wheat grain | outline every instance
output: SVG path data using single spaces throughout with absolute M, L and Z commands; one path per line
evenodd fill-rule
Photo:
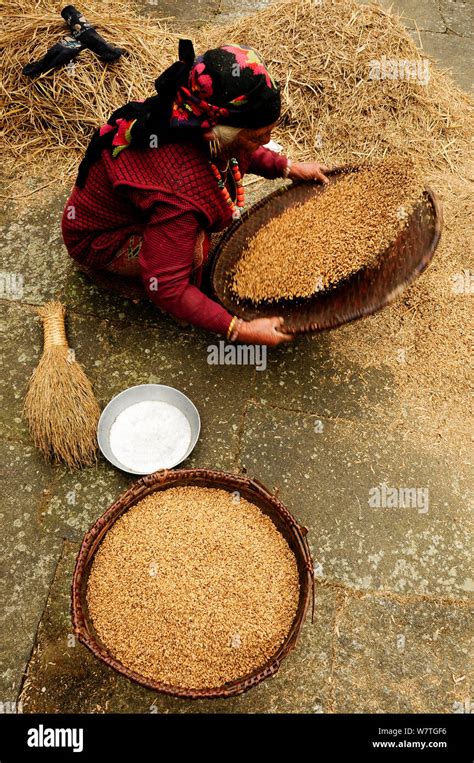
M 95 557 L 88 582 L 88 607 L 97 633 L 110 652 L 126 666 L 144 676 L 175 686 L 190 688 L 216 687 L 250 673 L 272 657 L 287 635 L 296 613 L 299 594 L 298 574 L 295 556 L 271 520 L 253 504 L 222 489 L 180 487 L 156 492 L 141 501 L 120 518 L 109 531 Z

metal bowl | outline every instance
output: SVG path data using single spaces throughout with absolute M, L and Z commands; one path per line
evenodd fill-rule
M 167 468 L 172 468 L 188 458 L 195 446 L 200 434 L 200 417 L 198 411 L 189 398 L 177 389 L 165 385 L 155 384 L 144 384 L 128 388 L 117 395 L 107 404 L 100 417 L 98 424 L 97 435 L 99 447 L 105 458 L 116 467 L 127 473 L 141 475 L 150 472 L 137 471 L 123 464 L 115 455 L 110 445 L 110 432 L 112 425 L 118 416 L 127 408 L 139 402 L 148 401 L 158 401 L 167 403 L 173 406 L 186 416 L 191 430 L 191 438 L 188 448 L 182 458 Z

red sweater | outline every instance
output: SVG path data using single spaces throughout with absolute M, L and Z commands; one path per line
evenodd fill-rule
M 139 255 L 141 275 L 149 297 L 158 306 L 176 317 L 205 329 L 225 334 L 232 316 L 222 307 L 199 290 L 201 266 L 198 273 L 193 273 L 193 259 L 196 239 L 201 229 L 208 233 L 221 230 L 233 222 L 231 212 L 224 200 L 205 155 L 199 147 L 190 142 L 140 150 L 129 147 L 112 159 L 109 149 L 104 149 L 100 159 L 90 169 L 84 188 L 74 187 L 65 207 L 62 219 L 62 234 L 69 255 L 81 263 L 98 268 L 105 267 L 113 258 L 119 248 L 132 233 L 143 234 L 143 242 Z M 287 158 L 261 146 L 249 160 L 240 162 L 241 173 L 250 172 L 271 179 L 282 176 L 287 163 Z M 205 262 L 209 248 L 210 236 L 206 235 L 203 252 Z M 227 189 L 234 194 L 230 184 Z

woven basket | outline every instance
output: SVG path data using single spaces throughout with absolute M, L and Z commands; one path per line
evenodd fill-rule
M 148 688 L 173 696 L 191 698 L 219 698 L 228 697 L 244 692 L 277 672 L 282 661 L 295 646 L 304 621 L 309 601 L 312 597 L 314 615 L 314 585 L 313 562 L 306 538 L 307 530 L 299 525 L 283 504 L 259 482 L 239 475 L 203 469 L 164 471 L 145 476 L 136 482 L 114 502 L 112 506 L 99 518 L 84 538 L 77 558 L 72 585 L 72 617 L 75 636 L 99 659 L 126 677 Z M 94 556 L 103 538 L 117 519 L 138 502 L 153 492 L 179 486 L 196 486 L 225 489 L 230 492 L 237 491 L 245 498 L 260 508 L 272 521 L 287 541 L 295 556 L 299 573 L 300 592 L 297 610 L 290 630 L 284 642 L 269 661 L 251 673 L 222 686 L 199 689 L 181 688 L 155 681 L 130 670 L 116 659 L 101 642 L 93 627 L 87 606 L 87 582 Z
M 422 200 L 413 211 L 406 226 L 373 266 L 361 269 L 332 288 L 315 293 L 311 297 L 260 303 L 256 305 L 249 301 L 238 301 L 230 286 L 230 276 L 250 238 L 271 219 L 291 207 L 325 191 L 326 186 L 310 183 L 295 183 L 278 189 L 254 205 L 226 230 L 215 250 L 211 278 L 214 296 L 230 312 L 246 320 L 273 315 L 283 316 L 287 333 L 313 332 L 333 328 L 375 312 L 388 304 L 414 279 L 426 268 L 432 258 L 441 235 L 442 217 L 440 206 L 432 192 L 426 188 Z M 327 173 L 331 184 L 337 183 L 346 173 L 358 171 L 359 167 L 342 167 Z

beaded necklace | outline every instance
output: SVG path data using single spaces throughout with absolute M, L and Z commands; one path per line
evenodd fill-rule
M 231 158 L 230 163 L 236 187 L 236 205 L 233 201 L 226 187 L 220 171 L 214 163 L 210 160 L 210 166 L 217 180 L 218 186 L 227 204 L 231 209 L 233 219 L 239 219 L 241 215 L 241 210 L 245 204 L 245 193 L 238 163 L 236 158 Z M 225 172 L 227 174 L 227 166 Z

